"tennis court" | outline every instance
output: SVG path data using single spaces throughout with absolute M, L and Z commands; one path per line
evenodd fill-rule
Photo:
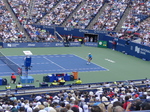
M 1 61 L 0 62 L 0 76 L 4 76 L 11 75 L 12 71 L 13 73 L 12 69 L 11 69 L 5 64 Z
M 122 53 L 105 48 L 101 48 L 91 47 L 81 46 L 83 47 L 65 47 L 57 48 L 59 47 L 45 48 L 11 48 L 1 49 L 0 51 L 9 58 L 16 63 L 20 65 L 24 64 L 24 59 L 25 55 L 24 55 L 23 51 L 30 51 L 33 53 L 32 60 L 32 66 L 31 71 L 29 71 L 29 75 L 33 76 L 35 80 L 35 82 L 32 84 L 38 87 L 40 82 L 44 81 L 43 80 L 43 76 L 47 76 L 50 72 L 48 71 L 49 73 L 45 72 L 45 74 L 39 71 L 43 68 L 49 70 L 57 70 L 62 69 L 62 68 L 54 64 L 55 63 L 67 69 L 72 69 L 69 73 L 70 75 L 75 69 L 79 69 L 79 64 L 81 69 L 82 68 L 88 68 L 86 69 L 93 68 L 99 68 L 96 70 L 80 70 L 83 72 L 78 72 L 80 71 L 76 70 L 78 73 L 78 77 L 80 77 L 83 83 L 92 83 L 109 81 L 130 80 L 149 78 L 150 78 L 149 71 L 150 62 L 148 61 L 144 61 L 138 58 L 132 56 L 126 55 Z M 92 53 L 93 57 L 92 64 L 90 65 L 86 65 L 86 58 L 89 52 Z M 3 73 L 1 73 L 1 78 L 6 77 L 4 78 L 10 79 L 10 73 L 9 76 L 2 76 Z M 30 75 L 30 72 L 34 71 L 35 69 L 36 73 L 36 74 L 32 73 Z M 73 83 L 72 81 L 69 81 L 65 83 L 68 84 Z M 67 56 L 68 53 L 68 58 L 64 59 L 63 55 Z M 0 63 L 0 67 L 4 66 L 1 61 Z M 10 72 L 8 67 L 5 72 Z M 64 62 L 68 61 L 68 65 L 66 63 L 64 66 Z M 40 68 L 36 68 L 36 66 L 39 66 L 40 64 Z M 19 75 L 17 79 L 19 83 Z M 4 89 L 4 87 L 0 87 L 0 89 Z M 47 60 L 43 57 L 46 56 Z M 49 63 L 51 65 L 49 65 L 45 63 Z M 48 66 L 49 67 L 45 68 L 44 67 Z M 55 69 L 52 67 L 55 66 Z M 61 59 L 60 57 L 56 56 L 61 56 Z M 60 61 L 62 61 L 61 63 L 60 65 Z M 69 67 L 67 68 L 65 67 L 67 66 Z M 37 83 L 36 81 L 37 79 L 38 81 Z M 54 63 L 50 62 L 53 61 Z M 50 57 L 53 56 L 55 57 Z M 62 60 L 57 60 L 60 59 Z M 69 61 L 71 60 L 72 62 Z M 105 69 L 107 70 L 102 70 Z
M 109 70 L 94 63 L 88 64 L 86 64 L 88 61 L 76 55 L 72 54 L 62 54 L 60 55 L 33 55 L 32 58 L 32 62 L 31 64 L 32 66 L 28 73 L 31 75 L 36 74 L 41 74 L 58 73 L 66 73 L 75 71 L 82 72 L 100 71 L 107 71 Z M 21 67 L 23 64 L 24 66 L 24 60 L 25 56 L 7 56 L 8 60 L 9 59 Z M 11 74 L 13 71 L 8 72 L 8 69 L 8 67 L 4 67 L 3 69 L 0 70 L 1 75 L 1 76 L 4 75 L 11 75 Z M 23 74 L 25 74 L 24 68 L 22 68 L 23 70 Z M 0 66 L 5 65 L 5 64 L 1 63 Z M 3 70 L 3 74 L 2 73 L 2 71 L 1 70 Z

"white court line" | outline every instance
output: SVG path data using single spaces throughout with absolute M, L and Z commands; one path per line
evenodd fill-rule
M 12 72 L 1 72 L 0 72 L 0 74 L 8 74 L 9 73 L 11 76 Z
M 112 62 L 110 63 L 115 63 L 115 61 L 108 59 L 104 59 L 107 61 Z
M 54 70 L 35 70 L 29 71 L 32 73 L 33 72 L 37 72 L 50 71 L 62 71 L 62 69 L 56 69 Z M 85 70 L 89 70 L 89 68 L 80 68 L 76 69 L 65 69 L 65 71 L 72 71 L 79 70 L 83 70 L 84 73 Z M 96 69 L 99 69 L 95 71 L 104 71 L 106 70 L 101 70 L 98 68 Z M 90 68 L 91 70 L 95 70 L 95 68 Z
M 45 59 L 58 66 L 63 69 L 65 69 L 65 68 L 61 66 L 56 63 L 45 57 L 44 56 Z
M 101 67 L 102 68 L 107 70 L 105 71 L 109 71 L 109 69 L 107 69 L 99 65 L 92 62 L 94 64 Z M 74 55 L 75 55 L 75 56 L 87 61 L 87 60 L 81 57 L 78 56 L 78 55 L 72 54 Z

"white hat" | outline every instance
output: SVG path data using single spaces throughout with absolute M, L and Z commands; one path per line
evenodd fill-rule
M 72 93 L 74 93 L 74 90 L 69 91 Z
M 41 102 L 37 102 L 37 105 L 41 105 Z
M 59 100 L 59 97 L 58 96 L 54 96 L 53 99 L 55 99 Z
M 84 104 L 86 105 L 83 105 L 83 108 L 84 112 L 89 112 L 88 109 L 88 105 Z
M 102 102 L 106 105 L 107 105 L 111 102 L 108 101 L 108 97 L 107 99 L 104 95 L 102 98 Z
M 86 99 L 84 98 L 80 98 L 81 101 L 84 101 Z
M 103 88 L 97 88 L 97 90 L 103 92 Z
M 91 96 L 95 95 L 94 94 L 93 91 L 90 91 L 89 94 Z

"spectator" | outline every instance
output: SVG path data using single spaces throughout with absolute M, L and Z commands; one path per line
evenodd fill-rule
M 13 93 L 10 98 L 11 101 L 13 101 L 17 100 L 17 98 Z
M 71 105 L 69 104 L 66 105 L 67 112 L 73 112 L 71 109 Z
M 13 107 L 11 108 L 11 112 L 18 112 L 18 108 L 17 110 L 16 105 L 17 104 L 13 103 Z
M 129 100 L 129 96 L 125 96 L 125 101 L 123 105 L 123 107 L 126 111 L 127 106 L 131 103 Z
M 113 108 L 113 112 L 124 112 L 124 110 L 121 106 L 117 106 Z
M 98 106 L 92 106 L 91 108 L 91 112 L 102 112 L 101 108 Z

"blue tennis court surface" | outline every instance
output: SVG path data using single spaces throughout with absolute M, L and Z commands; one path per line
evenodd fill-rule
M 92 63 L 88 65 L 86 64 L 87 62 L 86 60 L 78 56 L 71 54 L 66 54 L 64 55 L 33 55 L 32 58 L 32 64 L 31 62 L 32 67 L 30 71 L 29 69 L 29 75 L 32 74 L 40 74 L 57 73 L 64 73 L 76 71 L 78 72 L 82 72 L 99 71 L 107 71 L 107 69 L 96 64 Z M 24 65 L 24 60 L 25 56 L 7 56 L 7 58 L 8 58 L 20 66 Z M 0 67 L 3 67 L 3 69 L 0 69 L 0 74 L 1 76 L 6 75 L 11 75 L 12 71 L 4 63 L 0 62 Z M 23 73 L 25 73 L 24 68 L 21 69 L 23 69 Z

